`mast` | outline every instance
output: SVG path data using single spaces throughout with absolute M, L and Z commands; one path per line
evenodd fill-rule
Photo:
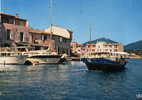
M 90 42 L 92 40 L 91 37 L 92 33 L 92 29 L 90 24 L 89 28 L 90 38 Z
M 53 30 L 52 29 L 53 23 L 52 25 L 53 21 L 52 17 L 53 15 L 53 0 L 50 0 L 49 3 L 49 10 L 50 16 L 49 14 L 50 26 L 50 39 L 52 39 Z
M 91 38 L 91 36 L 92 30 L 91 25 L 89 25 L 89 29 L 90 37 L 90 44 L 92 39 Z M 89 52 L 89 56 L 91 56 L 91 52 L 92 52 L 90 48 Z

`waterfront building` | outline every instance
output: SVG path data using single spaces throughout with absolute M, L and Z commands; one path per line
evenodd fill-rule
M 117 42 L 111 42 L 99 41 L 95 43 L 90 43 L 85 45 L 85 50 L 83 54 L 88 55 L 88 56 L 93 54 L 97 52 L 123 52 L 124 50 L 124 48 L 122 44 Z
M 78 56 L 82 55 L 83 51 L 84 50 L 86 49 L 83 48 L 83 44 L 78 43 L 76 42 L 72 42 L 71 45 L 71 51 L 74 56 Z
M 17 14 L 16 16 L 0 12 L 1 21 L 0 24 L 0 44 L 3 45 L 9 46 L 11 45 L 15 45 L 15 43 L 20 42 L 28 42 L 29 40 L 29 25 L 27 20 L 25 19 L 19 18 L 19 17 Z
M 87 44 L 83 47 L 85 47 L 85 49 L 82 55 L 90 55 L 96 52 L 96 44 L 90 43 L 92 44 Z
M 29 26 L 29 22 L 25 19 L 21 18 L 17 15 L 12 15 L 0 12 L 1 19 L 0 26 L 0 45 L 3 46 L 16 46 L 18 44 L 22 44 L 24 43 L 41 46 L 44 46 L 52 48 L 52 50 L 56 50 L 59 54 L 61 54 L 65 52 L 70 55 L 70 44 L 72 40 L 72 34 L 73 32 L 67 29 L 57 26 L 53 26 L 43 30 L 35 29 L 34 29 Z
M 76 42 L 72 42 L 71 45 L 72 49 L 71 47 L 72 52 L 79 55 L 80 56 L 88 56 L 93 54 L 97 52 L 123 52 L 124 51 L 124 47 L 123 44 L 119 43 L 120 42 L 109 41 L 105 41 L 105 38 L 103 42 L 101 38 L 101 41 L 95 41 L 94 43 L 92 42 L 93 43 L 80 44 Z
M 102 41 L 96 43 L 96 47 L 95 51 L 98 52 L 123 52 L 124 50 L 124 48 L 122 44 L 117 42 L 115 43 L 109 43 Z
M 88 44 L 84 45 L 80 43 L 74 42 L 72 42 L 71 45 L 71 50 L 74 55 L 80 56 L 89 55 L 93 53 L 95 53 L 96 48 L 95 50 L 95 44 Z
M 56 50 L 60 53 L 64 53 L 64 52 L 68 54 L 69 55 L 70 55 L 71 49 L 70 50 L 71 46 L 70 46 L 72 39 L 72 34 L 73 32 L 71 30 L 63 28 L 59 26 L 52 26 L 44 30 L 45 32 L 50 33 L 51 38 L 55 41 L 55 46 Z
M 70 44 L 72 40 L 72 32 L 70 30 L 62 28 L 62 27 L 57 26 L 54 26 L 50 27 L 44 30 L 38 30 L 32 29 L 28 32 L 30 32 L 30 39 L 31 41 L 29 42 L 42 45 L 47 46 L 51 47 L 49 48 L 54 48 L 59 54 L 66 53 L 69 55 L 70 55 Z M 52 27 L 52 31 L 51 33 L 51 29 Z

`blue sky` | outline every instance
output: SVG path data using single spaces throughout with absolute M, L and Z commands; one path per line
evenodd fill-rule
M 92 36 L 92 40 L 102 37 L 110 38 L 110 39 L 127 44 L 138 40 L 142 40 L 142 0 L 53 0 L 52 18 L 52 22 L 50 15 L 51 17 L 49 6 L 49 0 L 2 0 L 2 11 L 12 14 L 19 13 L 21 17 L 29 20 L 30 24 L 31 27 L 39 29 L 44 29 L 48 27 L 51 23 L 51 22 L 55 25 L 61 26 L 62 27 L 67 28 L 73 31 L 73 41 L 76 41 L 82 43 L 88 41 L 90 36 L 89 33 L 89 27 L 91 27 Z

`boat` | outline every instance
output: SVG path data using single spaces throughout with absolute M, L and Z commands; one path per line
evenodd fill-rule
M 58 64 L 61 58 L 61 55 L 58 55 L 58 54 L 54 52 L 50 52 L 47 50 L 36 50 L 32 51 L 26 52 L 23 54 L 28 56 L 26 60 L 25 64 L 29 64 L 27 65 L 32 64 Z
M 85 58 L 83 58 L 83 61 L 86 65 L 89 71 L 90 70 L 95 70 L 110 71 L 121 71 L 125 69 L 125 64 L 126 66 L 127 62 L 125 58 L 126 57 L 126 53 L 122 52 L 97 52 L 99 53 L 95 52 L 97 53 L 91 54 L 93 55 Z
M 63 63 L 64 60 L 66 56 L 64 55 L 59 55 L 56 51 L 52 51 L 48 48 L 49 49 L 43 49 L 42 47 L 36 50 L 35 49 L 34 47 L 28 47 L 24 46 L 26 47 L 19 47 L 19 51 L 21 51 L 23 55 L 27 56 L 26 60 L 24 64 L 27 65 L 43 64 L 54 64 Z
M 18 51 L 18 48 L 16 47 L 3 47 L 2 49 L 1 47 L 0 54 L 0 64 L 5 65 L 11 65 L 24 64 L 26 60 L 27 56 L 25 55 L 23 55 L 23 53 Z

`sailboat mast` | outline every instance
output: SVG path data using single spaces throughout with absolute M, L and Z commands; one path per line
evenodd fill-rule
M 53 13 L 52 15 L 53 11 L 53 0 L 50 0 L 49 5 L 50 18 L 50 39 L 52 39 L 53 30 L 52 29 L 53 24 L 51 23 L 53 23 L 52 20 Z
M 92 31 L 91 24 L 89 28 L 90 38 L 90 42 L 92 40 L 91 35 L 92 35 Z

